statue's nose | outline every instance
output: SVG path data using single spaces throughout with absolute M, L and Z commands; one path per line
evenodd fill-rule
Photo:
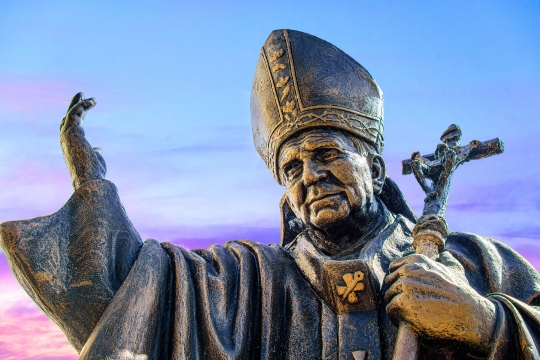
M 309 186 L 317 183 L 328 178 L 328 174 L 326 170 L 319 164 L 317 162 L 310 159 L 305 159 L 304 163 L 303 174 L 303 178 L 305 186 Z

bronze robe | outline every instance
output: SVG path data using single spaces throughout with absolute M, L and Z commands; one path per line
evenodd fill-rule
M 412 253 L 411 222 L 386 210 L 387 226 L 381 233 L 365 244 L 332 258 L 320 253 L 303 234 L 286 247 L 256 243 L 245 240 L 228 242 L 224 245 L 189 251 L 171 244 L 148 240 L 143 242 L 126 215 L 113 184 L 104 179 L 84 183 L 61 210 L 52 215 L 29 220 L 2 223 L 0 231 L 2 245 L 15 276 L 34 301 L 64 332 L 83 359 L 353 359 L 353 354 L 370 360 L 391 358 L 397 327 L 386 317 L 384 300 L 384 278 L 393 259 Z M 540 311 L 534 305 L 540 305 L 540 278 L 535 269 L 509 247 L 495 240 L 466 233 L 453 233 L 447 239 L 446 250 L 438 260 L 465 276 L 471 286 L 496 304 L 498 317 L 490 359 L 539 359 Z M 479 359 L 458 343 L 423 340 L 421 354 L 424 359 Z M 358 268 L 365 274 L 363 291 L 356 291 L 357 303 L 344 302 L 335 292 L 343 272 L 355 272 Z

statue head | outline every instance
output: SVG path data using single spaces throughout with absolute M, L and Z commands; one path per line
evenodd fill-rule
M 271 33 L 261 51 L 254 78 L 251 99 L 251 116 L 255 147 L 278 183 L 285 186 L 286 193 L 282 201 L 282 211 L 284 222 L 282 230 L 282 243 L 286 243 L 295 233 L 292 220 L 299 219 L 304 226 L 331 230 L 348 222 L 356 223 L 364 221 L 379 197 L 385 198 L 388 187 L 402 195 L 393 182 L 388 186 L 389 181 L 381 155 L 384 146 L 383 133 L 383 93 L 373 78 L 358 62 L 331 44 L 309 34 L 291 30 L 276 30 Z
M 277 169 L 278 175 L 286 189 L 287 201 L 295 215 L 299 219 L 307 226 L 316 228 L 328 233 L 335 233 L 346 224 L 366 224 L 372 221 L 376 207 L 376 197 L 381 193 L 386 177 L 386 171 L 384 161 L 369 144 L 340 129 L 324 128 L 312 128 L 294 135 L 282 144 L 278 153 Z

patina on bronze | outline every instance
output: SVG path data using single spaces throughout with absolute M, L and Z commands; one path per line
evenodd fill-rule
M 282 217 L 281 245 L 265 245 L 242 239 L 206 249 L 189 250 L 150 239 L 143 242 L 127 216 L 113 184 L 105 179 L 106 165 L 100 150 L 89 145 L 81 126 L 86 112 L 97 103 L 78 93 L 71 102 L 60 129 L 61 146 L 76 192 L 56 214 L 29 220 L 6 222 L 0 225 L 1 243 L 13 272 L 27 293 L 60 328 L 84 359 L 392 359 L 399 323 L 406 323 L 418 336 L 419 359 L 540 359 L 537 346 L 540 336 L 540 276 L 523 258 L 499 241 L 468 233 L 447 233 L 442 214 L 433 221 L 417 220 L 396 184 L 387 176 L 383 157 L 383 94 L 371 75 L 355 60 L 328 42 L 298 31 L 278 30 L 272 32 L 262 48 L 254 77 L 251 104 L 254 145 L 277 181 L 286 188 L 280 206 Z M 414 237 L 426 223 L 444 231 L 444 247 L 435 259 L 414 253 Z M 422 177 L 433 179 L 442 159 L 437 152 L 433 157 L 415 157 L 409 165 Z M 468 159 L 479 158 L 486 143 L 471 147 Z M 454 141 L 449 148 L 462 152 Z

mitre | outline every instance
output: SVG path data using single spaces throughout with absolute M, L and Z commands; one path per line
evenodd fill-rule
M 383 93 L 367 70 L 347 54 L 333 45 L 312 35 L 292 30 L 275 30 L 270 35 L 262 48 L 254 76 L 251 99 L 251 113 L 253 136 L 256 149 L 278 182 L 281 183 L 277 169 L 277 153 L 282 143 L 297 132 L 314 127 L 332 127 L 347 131 L 369 143 L 381 154 L 383 147 Z

